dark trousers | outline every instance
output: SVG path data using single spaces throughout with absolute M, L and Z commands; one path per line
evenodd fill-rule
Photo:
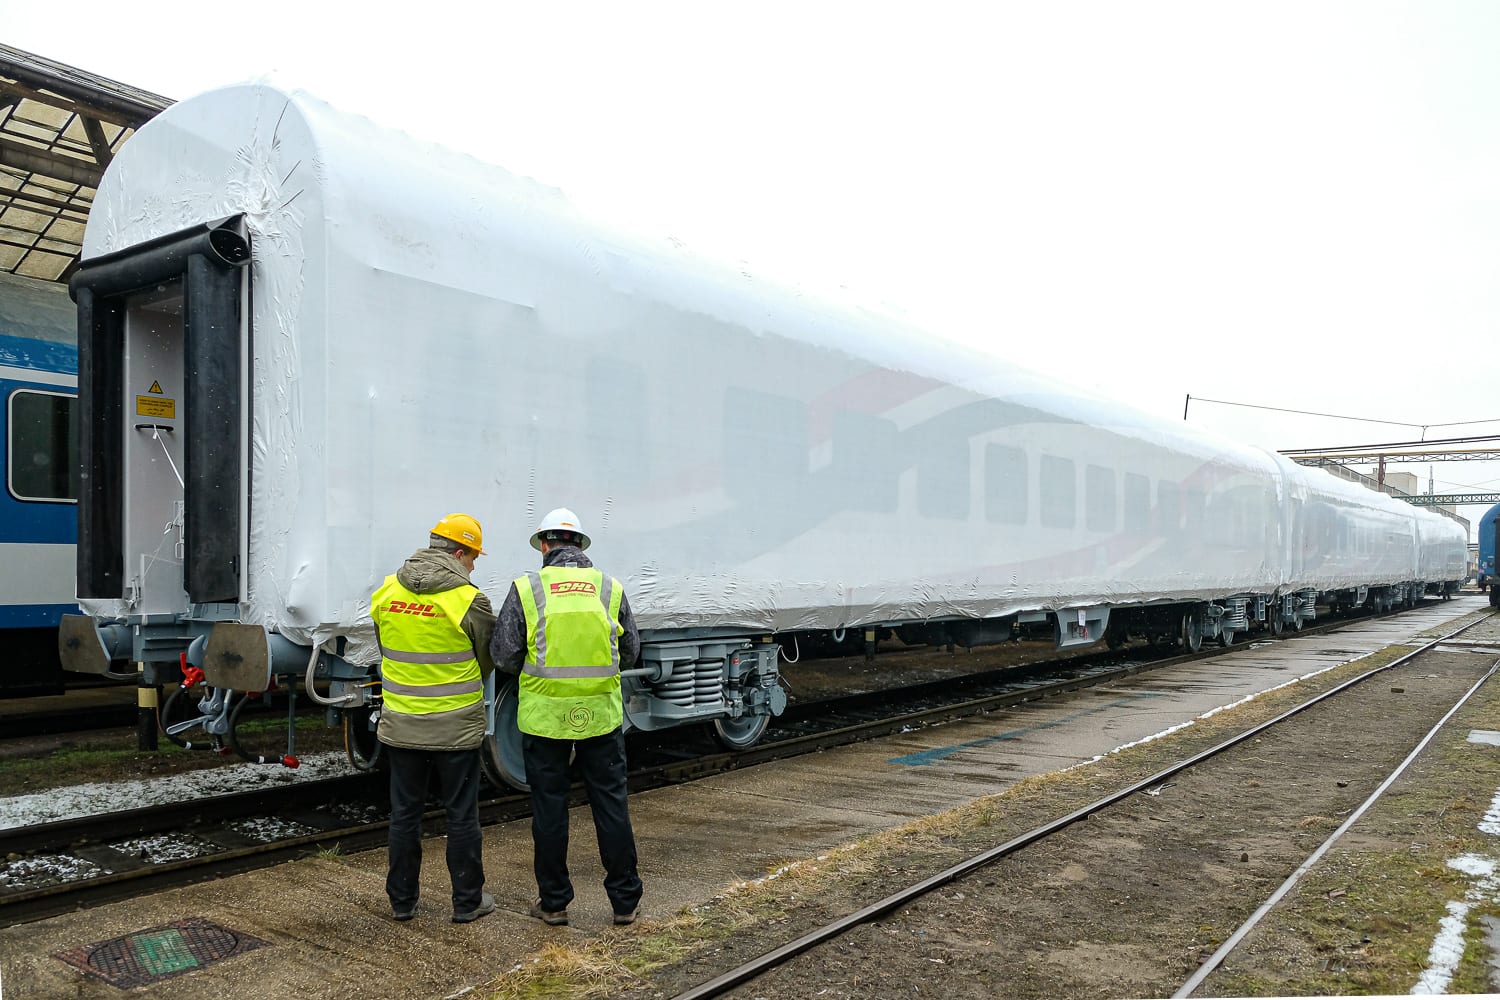
M 582 740 L 557 740 L 523 733 L 523 755 L 533 810 L 534 867 L 542 908 L 551 911 L 564 910 L 575 896 L 567 868 L 569 767 L 569 754 L 574 751 L 592 811 L 600 855 L 606 874 L 604 885 L 614 912 L 621 915 L 635 910 L 643 891 L 637 872 L 637 852 L 628 812 L 626 772 L 623 735 L 619 728 L 611 733 Z
M 452 886 L 452 904 L 456 914 L 478 909 L 483 892 L 482 840 L 477 810 L 480 767 L 479 750 L 433 751 L 407 749 L 387 745 L 383 748 L 390 765 L 391 819 L 388 838 L 389 869 L 386 887 L 393 908 L 402 909 L 418 902 L 421 849 L 421 818 L 425 810 L 430 779 L 435 776 L 439 787 L 439 799 L 446 813 L 446 860 Z

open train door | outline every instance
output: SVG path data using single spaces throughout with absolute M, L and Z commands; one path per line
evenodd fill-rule
M 242 215 L 170 234 L 84 262 L 69 283 L 78 308 L 80 436 L 83 475 L 78 502 L 77 586 L 79 598 L 121 601 L 133 621 L 163 621 L 155 616 L 202 618 L 232 617 L 246 594 L 250 340 L 250 241 Z M 234 611 L 204 605 L 235 605 Z

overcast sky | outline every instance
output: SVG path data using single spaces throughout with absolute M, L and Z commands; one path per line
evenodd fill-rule
M 1274 449 L 1387 441 L 1500 432 L 1500 3 L 1036 2 L 906 5 L 789 3 L 575 4 L 439 3 L 348 7 L 267 0 L 251 5 L 0 0 L 0 41 L 175 99 L 260 76 L 558 186 L 587 213 L 814 290 L 841 288 L 947 336 L 1177 420 L 1190 393 L 1189 422 Z M 1500 488 L 1500 465 L 1432 465 L 1437 492 Z M 1224 400 L 1417 425 L 1335 421 L 1196 401 Z

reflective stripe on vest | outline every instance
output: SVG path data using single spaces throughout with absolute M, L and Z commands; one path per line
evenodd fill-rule
M 525 615 L 527 631 L 526 661 L 519 679 L 518 726 L 524 732 L 557 739 L 578 739 L 610 733 L 623 722 L 619 668 L 619 615 L 623 591 L 617 581 L 592 568 L 545 567 L 538 573 L 527 574 L 514 582 Z
M 478 590 L 469 584 L 438 593 L 418 594 L 408 590 L 392 574 L 371 598 L 371 614 L 380 631 L 383 701 L 386 709 L 401 714 L 424 715 L 457 710 L 482 701 L 481 670 L 470 639 L 461 626 Z

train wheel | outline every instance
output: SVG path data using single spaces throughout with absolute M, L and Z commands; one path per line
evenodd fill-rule
M 754 745 L 759 741 L 769 725 L 770 715 L 752 715 L 734 719 L 724 718 L 714 719 L 712 723 L 715 737 L 725 747 L 732 750 L 745 749 Z
M 1219 638 L 1219 643 L 1221 647 L 1228 647 L 1234 644 L 1236 637 L 1236 630 L 1222 627 Z
M 511 788 L 521 791 L 529 791 L 526 777 L 521 733 L 517 722 L 518 682 L 512 676 L 498 681 L 494 733 L 486 737 L 482 743 L 481 764 L 486 777 L 497 788 Z
M 1268 619 L 1268 629 L 1273 636 L 1278 636 L 1282 635 L 1285 629 L 1285 623 L 1281 615 L 1280 609 L 1276 609 L 1269 614 Z
M 375 729 L 370 723 L 373 708 L 369 706 L 341 711 L 345 751 L 350 763 L 357 771 L 368 772 L 375 770 L 387 762 L 381 751 L 382 745 L 377 737 Z
M 1192 611 L 1184 614 L 1182 618 L 1181 631 L 1181 636 L 1184 648 L 1188 653 L 1196 653 L 1201 649 L 1203 636 L 1202 621 L 1198 612 Z

